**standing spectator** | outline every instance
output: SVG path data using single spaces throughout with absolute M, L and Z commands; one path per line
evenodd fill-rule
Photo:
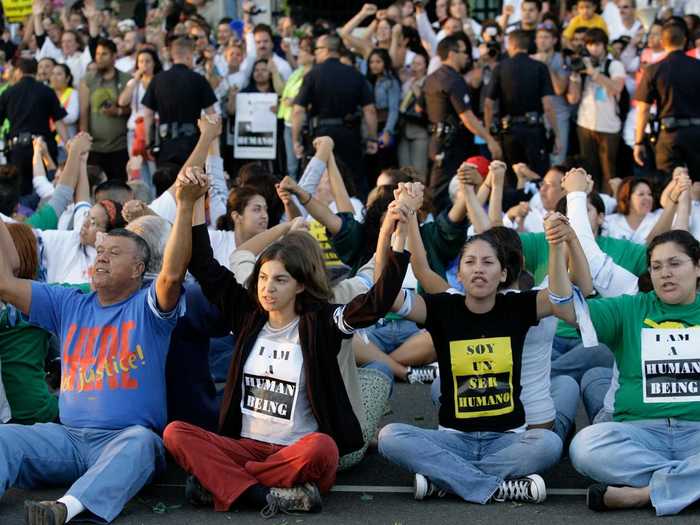
M 350 167 L 359 191 L 366 194 L 368 189 L 364 175 L 361 130 L 362 115 L 365 119 L 367 128 L 367 153 L 372 154 L 377 152 L 377 118 L 371 90 L 363 76 L 355 68 L 340 63 L 339 54 L 341 43 L 340 38 L 334 35 L 325 35 L 318 38 L 314 51 L 317 65 L 305 76 L 299 94 L 295 100 L 292 121 L 292 138 L 297 157 L 301 158 L 305 152 L 301 137 L 302 125 L 310 106 L 309 122 L 311 137 L 329 136 L 333 139 L 337 156 Z
M 367 78 L 373 90 L 377 115 L 377 126 L 380 133 L 377 153 L 369 157 L 367 174 L 369 187 L 373 187 L 376 179 L 382 169 L 396 166 L 396 136 L 399 113 L 399 107 L 401 99 L 401 88 L 394 72 L 389 54 L 385 49 L 375 49 L 369 54 Z
M 48 57 L 44 57 L 38 61 L 36 79 L 40 82 L 49 85 L 50 78 L 53 67 L 58 63 L 52 58 Z
M 140 37 L 138 32 L 134 29 L 124 33 L 123 40 L 123 47 L 122 56 L 115 62 L 115 67 L 122 72 L 131 74 L 137 66 L 137 62 L 138 46 L 140 42 Z
M 573 17 L 564 31 L 563 36 L 565 43 L 571 41 L 576 30 L 583 27 L 590 29 L 593 28 L 598 28 L 607 34 L 608 30 L 605 20 L 599 15 L 595 13 L 596 5 L 594 0 L 578 0 L 576 4 L 576 9 L 577 15 Z
M 127 145 L 130 156 L 136 156 L 147 157 L 145 124 L 143 98 L 152 80 L 163 68 L 156 52 L 147 48 L 138 52 L 136 56 L 136 68 L 132 79 L 128 81 L 124 89 L 119 96 L 119 104 L 124 107 L 131 106 L 131 112 L 127 125 Z M 142 163 L 141 177 L 148 185 L 152 187 L 152 177 L 156 165 L 150 161 Z
M 259 24 L 254 27 L 251 36 L 250 32 L 246 37 L 246 49 L 249 60 L 273 60 L 283 80 L 287 80 L 292 72 L 292 68 L 286 60 L 274 53 L 274 37 L 271 28 L 265 24 Z
M 66 139 L 72 138 L 76 134 L 80 108 L 79 101 L 78 90 L 74 89 L 73 84 L 74 79 L 70 70 L 66 64 L 59 64 L 53 67 L 50 78 L 50 84 L 66 113 L 66 115 L 62 120 L 66 127 L 67 133 Z M 55 140 L 65 149 L 65 144 L 58 135 Z
M 619 98 L 624 88 L 626 72 L 622 63 L 609 57 L 607 52 L 608 36 L 601 28 L 588 29 L 586 36 L 586 49 L 590 56 L 583 58 L 586 68 L 582 88 L 580 75 L 572 74 L 572 88 L 569 101 L 574 104 L 580 102 L 578 110 L 577 128 L 580 151 L 583 163 L 587 170 L 593 177 L 597 188 L 605 193 L 612 194 L 609 180 L 616 177 L 616 165 L 621 133 L 622 124 L 619 113 Z
M 630 39 L 641 33 L 643 34 L 644 30 L 641 23 L 636 16 L 636 0 L 618 0 L 617 5 L 620 14 L 621 24 L 616 33 L 611 35 L 611 40 L 616 40 L 621 37 L 629 37 Z
M 662 42 L 664 49 L 668 54 L 665 59 L 648 67 L 645 71 L 635 97 L 637 101 L 637 120 L 635 134 L 634 159 L 639 165 L 643 165 L 645 156 L 644 141 L 645 128 L 649 120 L 650 105 L 656 101 L 661 125 L 661 131 L 656 146 L 656 167 L 667 175 L 676 167 L 686 163 L 691 177 L 694 181 L 700 180 L 700 150 L 697 146 L 700 142 L 700 101 L 697 96 L 697 89 L 700 84 L 700 62 L 684 54 L 686 39 L 684 28 L 673 22 L 667 22 L 662 29 Z
M 421 181 L 427 184 L 428 164 L 428 153 L 429 135 L 427 127 L 428 122 L 425 107 L 423 88 L 426 77 L 428 62 L 428 56 L 424 53 L 415 53 L 411 66 L 409 79 L 404 82 L 402 88 L 402 99 L 400 107 L 400 118 L 398 152 L 399 167 L 413 167 L 423 180 Z
M 144 121 L 147 147 L 153 147 L 151 132 L 155 113 L 159 116 L 156 141 L 160 144 L 157 159 L 158 164 L 169 163 L 183 164 L 196 145 L 198 136 L 196 123 L 202 111 L 208 114 L 214 113 L 217 99 L 210 85 L 202 75 L 192 71 L 194 50 L 192 40 L 181 37 L 172 41 L 170 45 L 170 54 L 173 65 L 170 69 L 157 74 L 149 85 L 142 101 L 144 108 Z
M 11 121 L 8 134 L 9 160 L 17 169 L 20 179 L 20 195 L 25 196 L 32 194 L 32 159 L 33 155 L 32 140 L 34 135 L 42 135 L 50 153 L 55 162 L 57 155 L 57 145 L 50 127 L 50 120 L 52 119 L 60 136 L 67 140 L 68 132 L 62 120 L 66 114 L 53 90 L 35 79 L 37 64 L 34 59 L 20 58 L 12 71 L 14 84 L 0 95 L 0 122 L 7 120 Z
M 519 30 L 525 33 L 529 39 L 527 50 L 528 54 L 533 54 L 539 51 L 536 45 L 536 35 L 542 7 L 540 0 L 524 0 L 521 4 L 521 17 L 520 21 L 511 24 L 505 27 L 505 33 L 507 34 L 515 30 Z
M 113 41 L 101 38 L 97 44 L 95 61 L 97 70 L 86 74 L 80 85 L 80 130 L 89 132 L 93 139 L 92 148 L 90 152 L 90 164 L 100 166 L 109 179 L 126 180 L 126 165 L 129 158 L 127 148 L 127 121 L 131 111 L 130 106 L 121 106 L 118 101 L 119 95 L 125 87 L 130 76 L 116 69 L 115 64 L 117 49 Z
M 299 94 L 304 78 L 311 69 L 313 65 L 313 40 L 309 37 L 304 37 L 298 41 L 298 52 L 297 63 L 299 67 L 294 71 L 287 81 L 281 96 L 280 108 L 278 111 L 278 118 L 284 119 L 284 138 L 287 166 L 287 172 L 290 177 L 297 180 L 299 172 L 299 161 L 294 151 L 294 146 L 292 138 L 292 116 L 295 97 Z
M 559 36 L 557 30 L 552 27 L 544 26 L 537 29 L 535 41 L 538 52 L 531 57 L 545 64 L 548 68 L 554 93 L 551 97 L 560 138 L 558 152 L 550 154 L 550 161 L 552 165 L 562 164 L 567 156 L 571 114 L 571 107 L 567 102 L 565 97 L 568 90 L 569 78 L 562 54 L 555 50 Z
M 558 151 L 561 140 L 552 100 L 554 93 L 549 71 L 546 65 L 531 58 L 526 54 L 530 39 L 523 30 L 515 30 L 508 35 L 507 48 L 509 57 L 499 63 L 493 71 L 493 76 L 489 85 L 484 111 L 484 119 L 488 128 L 494 121 L 494 103 L 498 100 L 501 132 L 501 142 L 505 161 L 509 166 L 523 161 L 539 175 L 544 175 L 549 166 L 548 147 L 545 126 L 545 114 L 556 138 L 554 152 Z

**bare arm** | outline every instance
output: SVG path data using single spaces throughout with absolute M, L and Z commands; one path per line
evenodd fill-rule
M 143 113 L 145 133 L 146 134 L 145 139 L 146 145 L 150 147 L 152 140 L 153 142 L 154 137 L 151 137 L 151 131 L 153 126 L 154 120 L 154 112 L 150 108 L 143 106 Z
M 118 100 L 118 105 L 125 107 L 130 105 L 133 95 L 134 91 L 138 85 L 139 81 L 137 78 L 131 78 L 127 83 L 122 91 L 119 95 Z
M 373 103 L 368 105 L 362 108 L 365 121 L 367 128 L 367 135 L 368 139 L 372 140 L 376 140 L 377 136 L 377 118 L 376 109 Z
M 440 293 L 446 291 L 449 287 L 448 283 L 430 267 L 424 245 L 421 236 L 417 216 L 413 215 L 409 217 L 407 238 L 408 240 L 408 249 L 411 254 L 411 266 L 415 275 L 423 290 L 429 293 Z M 399 304 L 396 309 L 401 308 Z M 398 297 L 402 300 L 401 296 Z
M 292 226 L 292 222 L 283 222 L 254 236 L 236 248 L 236 250 L 243 250 L 248 251 L 257 256 L 271 244 L 289 232 Z
M 79 123 L 79 127 L 80 131 L 89 131 L 89 123 L 90 101 L 90 95 L 89 90 L 86 83 L 83 80 L 80 84 L 79 92 L 80 112 Z
M 343 212 L 354 213 L 354 207 L 346 188 L 339 170 L 333 152 L 329 156 L 328 168 L 329 180 L 331 188 L 338 212 Z
M 306 109 L 302 106 L 296 104 L 293 106 L 292 119 L 292 140 L 294 145 L 301 144 L 301 130 L 305 120 L 306 116 Z
M 582 77 L 578 74 L 572 73 L 569 78 L 568 91 L 567 89 L 566 98 L 568 103 L 574 105 L 579 103 L 581 98 L 582 88 Z
M 31 281 L 17 278 L 14 274 L 19 267 L 20 263 L 15 246 L 4 222 L 0 221 L 0 258 L 0 300 L 7 302 L 16 306 L 19 310 L 25 314 L 29 314 L 31 303 L 32 294 L 31 289 Z

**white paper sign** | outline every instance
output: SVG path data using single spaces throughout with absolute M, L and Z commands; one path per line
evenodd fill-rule
M 276 159 L 277 122 L 276 115 L 270 110 L 278 104 L 276 93 L 238 93 L 236 97 L 236 112 L 234 136 L 234 157 L 241 159 Z
M 690 328 L 671 328 L 661 329 L 643 328 L 641 335 L 641 357 L 643 392 L 643 399 L 645 403 L 667 403 L 700 401 L 700 326 Z

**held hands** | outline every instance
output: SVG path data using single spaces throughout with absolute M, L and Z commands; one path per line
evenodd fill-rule
M 307 221 L 302 217 L 296 217 L 287 224 L 289 224 L 289 228 L 288 232 L 290 233 L 296 231 L 308 231 L 309 227 Z
M 184 204 L 192 206 L 198 199 L 206 194 L 209 186 L 209 178 L 201 167 L 187 167 L 185 170 L 181 171 L 176 180 L 176 200 L 178 204 Z
M 152 215 L 156 214 L 143 202 L 139 200 L 134 199 L 126 202 L 122 209 L 122 216 L 127 223 L 129 223 L 143 216 Z
M 416 211 L 419 210 L 423 203 L 424 187 L 422 183 L 418 182 L 414 182 L 412 183 L 399 183 L 398 188 L 395 192 L 395 196 L 396 200 L 401 206 L 405 206 L 406 210 L 411 214 L 415 214 Z
M 504 186 L 505 177 L 507 166 L 503 161 L 495 160 L 490 163 L 489 168 L 489 174 L 491 178 L 491 184 L 494 186 Z
M 524 201 L 512 207 L 508 210 L 506 214 L 509 219 L 513 222 L 521 223 L 528 214 L 530 210 L 528 202 Z
M 318 137 L 313 140 L 312 144 L 316 152 L 319 154 L 327 153 L 329 155 L 333 151 L 334 147 L 334 142 L 332 138 L 328 136 L 321 136 L 323 137 Z
M 690 192 L 692 186 L 692 182 L 688 174 L 687 168 L 683 167 L 678 167 L 674 169 L 672 179 L 669 184 L 670 192 L 667 194 L 669 199 L 674 205 L 678 203 L 679 199 L 688 192 Z M 664 207 L 670 203 L 663 203 Z
M 514 172 L 516 176 L 519 181 L 536 181 L 541 179 L 542 177 L 538 174 L 533 171 L 524 163 L 517 163 L 512 166 Z
M 280 199 L 285 207 L 289 206 L 291 203 L 292 192 L 288 188 L 282 187 L 282 183 L 276 183 L 275 187 L 277 194 Z M 289 178 L 288 176 L 284 178 Z
M 200 133 L 204 138 L 209 140 L 210 142 L 217 138 L 222 133 L 222 127 L 221 118 L 217 115 L 205 115 L 198 120 L 198 126 Z
M 554 245 L 564 243 L 570 240 L 575 233 L 573 231 L 566 216 L 558 212 L 550 212 L 545 216 L 544 221 L 545 235 L 549 244 Z
M 478 169 L 474 164 L 463 162 L 460 166 L 457 172 L 457 177 L 460 185 L 465 186 L 469 186 L 478 187 L 483 181 Z
M 67 144 L 67 148 L 70 154 L 75 151 L 75 154 L 80 155 L 86 154 L 90 151 L 92 143 L 92 137 L 88 133 L 84 132 L 80 132 L 71 139 Z
M 376 14 L 378 10 L 378 7 L 374 4 L 373 4 L 368 3 L 363 5 L 361 9 L 361 13 L 366 17 L 372 16 Z
M 591 176 L 582 168 L 574 168 L 566 173 L 562 181 L 562 187 L 567 194 L 572 192 L 581 191 L 586 192 L 587 194 L 591 192 L 593 188 L 593 181 Z

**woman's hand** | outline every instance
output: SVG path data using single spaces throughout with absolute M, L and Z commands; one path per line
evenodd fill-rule
M 188 167 L 179 174 L 176 181 L 176 193 L 175 195 L 177 203 L 192 206 L 201 197 L 205 195 L 208 190 L 209 185 L 209 181 L 208 177 L 202 168 L 198 167 Z
M 574 234 L 567 217 L 559 212 L 550 212 L 545 216 L 544 221 L 545 235 L 547 240 L 550 245 L 553 245 L 567 242 Z

